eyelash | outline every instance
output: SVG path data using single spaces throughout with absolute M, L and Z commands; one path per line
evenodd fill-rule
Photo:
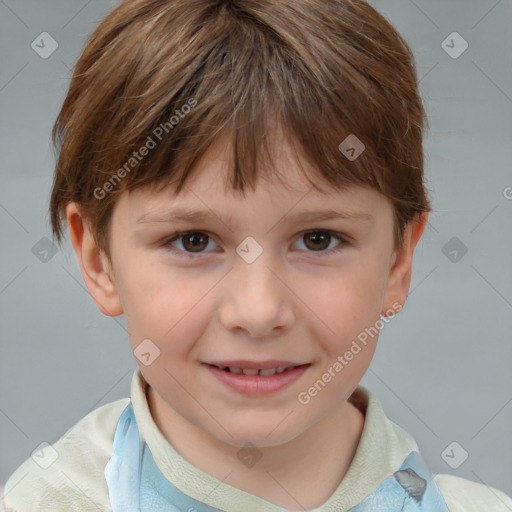
M 172 246 L 171 243 L 183 237 L 194 234 L 202 234 L 208 236 L 211 241 L 212 237 L 203 231 L 194 230 L 190 231 L 176 232 L 162 244 L 164 248 L 180 257 L 188 259 L 196 259 L 206 252 L 191 253 L 178 249 Z M 340 233 L 334 231 L 322 229 L 314 229 L 303 232 L 299 238 L 311 233 L 327 233 L 336 238 L 341 242 L 336 248 L 325 251 L 326 250 L 318 251 L 307 251 L 305 252 L 318 253 L 320 257 L 334 254 L 339 252 L 349 244 L 347 237 Z

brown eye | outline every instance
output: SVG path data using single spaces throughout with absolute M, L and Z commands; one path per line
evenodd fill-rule
M 179 237 L 183 242 L 183 246 L 186 251 L 195 252 L 200 252 L 206 248 L 208 244 L 209 236 L 198 232 L 184 234 Z
M 343 250 L 350 245 L 350 242 L 345 235 L 333 231 L 317 229 L 303 233 L 298 240 L 298 244 L 304 246 L 299 248 L 302 252 L 309 253 L 316 253 L 315 256 L 321 257 L 334 255 Z
M 314 250 L 325 250 L 329 245 L 331 238 L 331 234 L 326 231 L 315 231 L 307 233 L 303 237 L 306 243 L 305 244 L 309 249 Z
M 173 237 L 164 242 L 163 246 L 175 254 L 179 256 L 191 258 L 201 254 L 211 252 L 209 251 L 205 251 L 210 241 L 210 237 L 205 233 L 198 231 L 176 233 Z M 174 244 L 181 244 L 182 248 L 178 247 L 176 248 Z
M 177 256 L 187 258 L 198 258 L 202 254 L 207 254 L 212 251 L 206 250 L 210 243 L 215 244 L 212 238 L 206 233 L 199 231 L 190 231 L 186 232 L 175 233 L 173 237 L 164 242 L 162 246 Z M 297 241 L 305 246 L 301 251 L 318 253 L 317 256 L 329 256 L 345 249 L 350 243 L 344 235 L 327 230 L 313 230 L 303 234 Z M 334 247 L 328 248 L 334 242 Z M 181 244 L 181 247 L 174 245 Z

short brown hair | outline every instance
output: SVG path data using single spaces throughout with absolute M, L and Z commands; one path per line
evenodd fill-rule
M 254 188 L 258 175 L 271 170 L 261 165 L 260 149 L 276 119 L 318 174 L 306 177 L 313 187 L 320 180 L 340 189 L 351 184 L 374 187 L 386 196 L 393 205 L 395 220 L 395 245 L 401 245 L 404 225 L 431 207 L 424 188 L 422 138 L 426 117 L 419 93 L 413 54 L 407 43 L 383 16 L 362 0 L 125 0 L 109 13 L 91 35 L 75 67 L 69 90 L 52 131 L 52 141 L 58 153 L 50 204 L 52 231 L 60 244 L 62 240 L 62 218 L 68 201 L 78 202 L 99 246 L 109 255 L 108 233 L 112 211 L 120 192 L 143 186 L 162 187 L 176 181 L 179 193 L 199 159 L 220 135 L 228 133 L 233 143 L 233 163 L 229 170 L 232 187 L 243 191 L 246 184 Z M 337 146 L 352 133 L 366 148 L 356 160 L 348 159 Z

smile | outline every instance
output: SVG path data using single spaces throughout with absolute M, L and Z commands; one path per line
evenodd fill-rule
M 248 368 L 243 368 L 223 366 L 216 366 L 221 370 L 237 374 L 252 375 L 257 375 L 268 376 L 276 374 L 280 374 L 288 370 L 295 368 L 292 364 L 291 366 L 284 366 L 273 368 L 264 369 Z
M 249 396 L 260 396 L 279 392 L 290 386 L 298 380 L 311 365 L 311 363 L 302 364 L 283 361 L 270 361 L 258 363 L 256 362 L 240 361 L 226 362 L 203 363 L 203 365 L 215 379 L 215 380 L 231 390 Z

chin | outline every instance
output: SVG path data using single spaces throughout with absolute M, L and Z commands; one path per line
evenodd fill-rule
M 282 414 L 278 416 L 274 415 L 268 417 L 268 420 L 263 421 L 262 418 L 254 418 L 250 421 L 246 419 L 231 417 L 226 428 L 229 434 L 224 429 L 220 428 L 216 423 L 214 432 L 209 429 L 209 433 L 224 443 L 237 447 L 242 447 L 249 443 L 257 447 L 266 447 L 279 446 L 291 441 L 302 434 L 307 427 L 302 428 L 296 421 L 292 422 L 285 421 L 286 414 Z

